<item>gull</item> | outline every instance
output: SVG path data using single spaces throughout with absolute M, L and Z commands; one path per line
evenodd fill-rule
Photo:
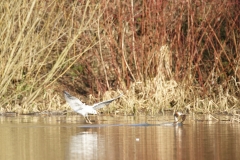
M 63 91 L 65 99 L 69 106 L 76 112 L 82 115 L 87 123 L 91 123 L 90 119 L 88 118 L 88 114 L 97 114 L 97 109 L 103 108 L 105 106 L 109 104 L 115 100 L 121 97 L 122 95 L 121 93 L 118 97 L 105 101 L 94 104 L 92 106 L 88 105 L 87 105 L 79 100 L 79 99 L 69 94 L 68 92 L 64 91 Z

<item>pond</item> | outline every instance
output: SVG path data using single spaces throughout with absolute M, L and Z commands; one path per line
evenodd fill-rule
M 75 160 L 79 159 L 84 160 L 140 160 L 147 160 L 190 159 L 200 160 L 211 159 L 239 159 L 240 155 L 239 149 L 240 147 L 240 125 L 237 123 L 231 123 L 227 121 L 193 121 L 189 116 L 182 126 L 175 126 L 155 125 L 167 122 L 173 122 L 173 116 L 158 116 L 153 118 L 148 116 L 99 116 L 99 120 L 93 124 L 85 124 L 84 118 L 79 115 L 65 116 L 42 116 L 16 116 L 10 117 L 4 116 L 0 116 L 0 159 L 36 160 L 50 159 L 53 160 Z M 146 123 L 154 125 L 134 125 L 137 124 L 144 124 Z M 97 117 L 91 117 L 93 120 Z

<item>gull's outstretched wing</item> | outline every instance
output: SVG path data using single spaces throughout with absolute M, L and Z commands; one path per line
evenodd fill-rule
M 98 109 L 102 108 L 107 105 L 114 101 L 115 100 L 121 97 L 122 95 L 121 93 L 118 97 L 105 101 L 97 103 L 93 105 L 93 109 L 97 110 Z
M 63 90 L 64 96 L 65 98 L 70 107 L 75 111 L 78 112 L 78 111 L 83 109 L 87 107 L 84 103 L 82 103 L 79 99 L 75 97 L 70 95 L 68 92 L 64 91 Z

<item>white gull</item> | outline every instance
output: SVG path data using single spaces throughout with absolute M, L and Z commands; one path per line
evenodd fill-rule
M 65 99 L 69 106 L 76 112 L 80 114 L 85 118 L 86 122 L 91 124 L 91 122 L 89 118 L 88 119 L 88 114 L 97 114 L 97 109 L 103 108 L 105 106 L 109 104 L 115 100 L 121 97 L 122 95 L 121 93 L 118 97 L 105 101 L 94 104 L 92 106 L 88 105 L 87 105 L 79 100 L 79 99 L 69 94 L 68 92 L 64 91 L 63 91 Z

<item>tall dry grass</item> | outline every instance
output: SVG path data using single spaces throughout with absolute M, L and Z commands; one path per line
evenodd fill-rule
M 75 61 L 82 57 L 84 53 L 92 48 L 99 40 L 93 39 L 89 44 L 82 44 L 78 41 L 82 41 L 82 36 L 91 31 L 89 26 L 96 25 L 97 21 L 95 18 L 102 15 L 98 11 L 98 3 L 93 4 L 89 1 L 79 4 L 81 2 L 72 2 L 70 3 L 63 0 L 57 1 L 42 1 L 38 0 L 30 1 L 24 1 L 0 1 L 1 20 L 0 31 L 1 34 L 0 39 L 1 42 L 0 47 L 1 52 L 0 57 L 1 64 L 0 69 L 1 80 L 0 83 L 1 107 L 1 111 L 16 111 L 20 113 L 32 111 L 39 111 L 49 109 L 42 106 L 44 100 L 49 100 L 50 96 L 46 91 L 50 90 L 53 83 L 64 74 Z M 73 46 L 78 44 L 78 47 Z

